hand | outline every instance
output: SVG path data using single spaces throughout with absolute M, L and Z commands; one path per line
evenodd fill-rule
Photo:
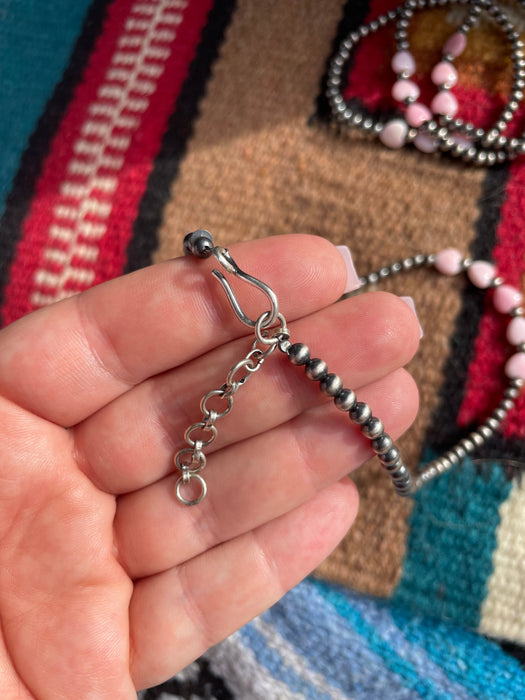
M 370 456 L 370 445 L 343 414 L 277 350 L 235 396 L 232 413 L 217 423 L 218 438 L 207 450 L 208 497 L 198 506 L 185 507 L 176 500 L 173 454 L 182 447 L 185 428 L 200 420 L 199 402 L 204 393 L 221 386 L 230 367 L 250 349 L 249 329 L 237 321 L 218 282 L 209 274 L 210 262 L 178 258 L 112 281 L 27 316 L 0 332 L 0 698 L 130 700 L 138 689 L 160 683 L 279 599 L 329 554 L 352 524 L 359 504 L 355 488 L 346 475 Z M 402 368 L 418 346 L 416 317 L 402 301 L 385 293 L 368 294 L 331 306 L 343 290 L 346 274 L 339 252 L 323 239 L 296 234 L 235 246 L 231 251 L 241 267 L 270 284 L 277 293 L 294 341 L 304 342 L 369 403 L 394 437 L 410 425 L 418 405 L 413 380 Z M 238 295 L 248 314 L 255 318 L 266 306 L 260 291 L 239 283 Z

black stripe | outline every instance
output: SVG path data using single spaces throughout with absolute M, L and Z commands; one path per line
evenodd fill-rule
M 455 328 L 451 338 L 449 354 L 443 370 L 444 380 L 439 392 L 440 400 L 427 433 L 425 443 L 433 452 L 442 453 L 475 428 L 475 424 L 465 427 L 458 427 L 457 419 L 462 402 L 464 398 L 469 366 L 474 357 L 474 346 L 484 308 L 484 293 L 470 285 L 466 285 L 462 297 L 461 311 L 455 323 Z M 509 166 L 488 169 L 483 184 L 481 197 L 478 203 L 479 215 L 475 228 L 475 236 L 469 252 L 473 259 L 491 259 L 493 249 L 496 243 L 496 234 L 500 219 L 500 212 L 505 196 L 509 175 Z M 498 459 L 525 459 L 525 446 L 523 440 L 509 439 L 498 433 L 482 448 L 482 457 Z M 513 474 L 511 469 L 509 476 Z
M 216 0 L 211 10 L 198 47 L 165 132 L 159 152 L 155 159 L 154 166 L 148 180 L 146 191 L 139 205 L 138 214 L 133 227 L 133 234 L 127 250 L 126 273 L 150 265 L 152 254 L 158 244 L 158 233 L 162 220 L 164 206 L 170 197 L 171 186 L 176 177 L 193 133 L 193 124 L 198 115 L 199 103 L 204 94 L 213 63 L 216 59 L 227 28 L 237 4 L 235 0 Z
M 71 100 L 75 88 L 82 78 L 86 64 L 91 54 L 96 40 L 101 32 L 107 8 L 113 0 L 94 0 L 88 11 L 80 33 L 61 81 L 57 85 L 42 114 L 21 158 L 19 168 L 14 179 L 12 188 L 6 200 L 5 210 L 0 222 L 0 308 L 3 306 L 6 286 L 9 279 L 10 268 L 15 255 L 17 245 L 22 235 L 22 224 L 29 210 L 43 165 L 53 139 L 59 128 L 66 109 Z
M 186 670 L 184 681 L 176 677 L 160 685 L 140 692 L 137 700 L 156 700 L 161 696 L 167 696 L 183 700 L 207 700 L 212 698 L 216 700 L 234 700 L 234 696 L 227 686 L 226 681 L 218 676 L 214 675 L 207 660 L 203 656 Z

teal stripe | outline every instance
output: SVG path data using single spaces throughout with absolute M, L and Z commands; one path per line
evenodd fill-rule
M 478 635 L 445 623 L 421 617 L 415 617 L 400 609 L 393 609 L 392 616 L 401 631 L 408 640 L 425 649 L 428 656 L 446 672 L 449 677 L 458 681 L 479 700 L 523 700 L 525 696 L 525 673 L 516 659 L 504 653 L 498 645 Z
M 0 0 L 0 131 L 0 217 L 4 211 L 6 198 L 11 186 L 24 150 L 42 112 L 56 85 L 60 80 L 82 26 L 90 0 L 55 0 L 51 3 L 40 0 Z
M 493 570 L 492 555 L 496 545 L 496 529 L 500 521 L 499 508 L 509 495 L 511 484 L 500 465 L 496 462 L 485 465 L 481 474 L 468 458 L 461 467 L 441 476 L 424 487 L 415 497 L 415 506 L 410 519 L 410 531 L 401 580 L 393 597 L 393 601 L 428 616 L 440 618 L 475 630 L 479 625 L 481 605 L 486 595 L 486 582 Z
M 414 666 L 411 659 L 398 654 L 395 635 L 393 635 L 391 640 L 384 640 L 374 625 L 368 623 L 352 603 L 352 596 L 346 596 L 339 590 L 318 580 L 315 585 L 324 597 L 334 608 L 365 641 L 373 652 L 380 656 L 385 666 L 391 671 L 397 674 L 406 687 L 415 691 L 423 698 L 427 700 L 455 700 L 441 688 L 436 686 L 431 678 L 421 677 Z

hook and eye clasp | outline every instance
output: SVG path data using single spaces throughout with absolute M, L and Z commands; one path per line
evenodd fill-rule
M 263 315 L 263 328 L 267 328 L 273 325 L 279 316 L 279 304 L 275 292 L 265 283 L 242 270 L 236 263 L 228 249 L 220 246 L 214 246 L 211 234 L 205 230 L 199 230 L 187 235 L 184 240 L 184 253 L 205 259 L 213 254 L 217 260 L 227 272 L 243 280 L 265 294 L 269 301 L 271 309 L 262 313 L 258 320 L 254 320 L 245 314 L 227 278 L 220 270 L 214 269 L 212 273 L 223 287 L 234 312 L 241 322 L 254 329 Z

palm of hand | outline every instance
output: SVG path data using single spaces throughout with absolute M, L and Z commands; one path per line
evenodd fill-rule
M 213 455 L 213 469 L 206 473 L 210 493 L 200 506 L 186 509 L 175 501 L 172 458 L 184 429 L 198 418 L 198 401 L 204 392 L 223 383 L 223 374 L 250 346 L 222 298 L 213 294 L 194 262 L 177 260 L 122 278 L 33 314 L 0 332 L 0 696 L 11 700 L 103 699 L 130 700 L 140 688 L 161 682 L 278 599 L 326 556 L 350 526 L 358 507 L 355 489 L 345 475 L 369 456 L 368 446 L 341 416 L 327 412 L 318 390 L 290 368 L 284 359 L 243 390 L 245 411 L 239 408 L 236 421 L 224 422 Z M 318 353 L 343 371 L 388 424 L 390 434 L 397 435 L 411 422 L 417 403 L 412 382 L 401 368 L 415 350 L 419 328 L 404 303 L 380 294 L 382 309 L 364 297 L 315 313 L 338 298 L 345 278 L 338 254 L 327 242 L 306 236 L 302 241 L 303 258 L 297 256 L 297 236 L 247 244 L 242 263 L 280 289 L 292 332 L 306 342 L 324 342 Z M 339 341 L 346 331 L 353 339 L 360 326 L 365 330 L 359 351 Z M 247 291 L 244 303 L 249 313 L 261 303 Z M 274 261 L 297 272 L 288 281 Z

